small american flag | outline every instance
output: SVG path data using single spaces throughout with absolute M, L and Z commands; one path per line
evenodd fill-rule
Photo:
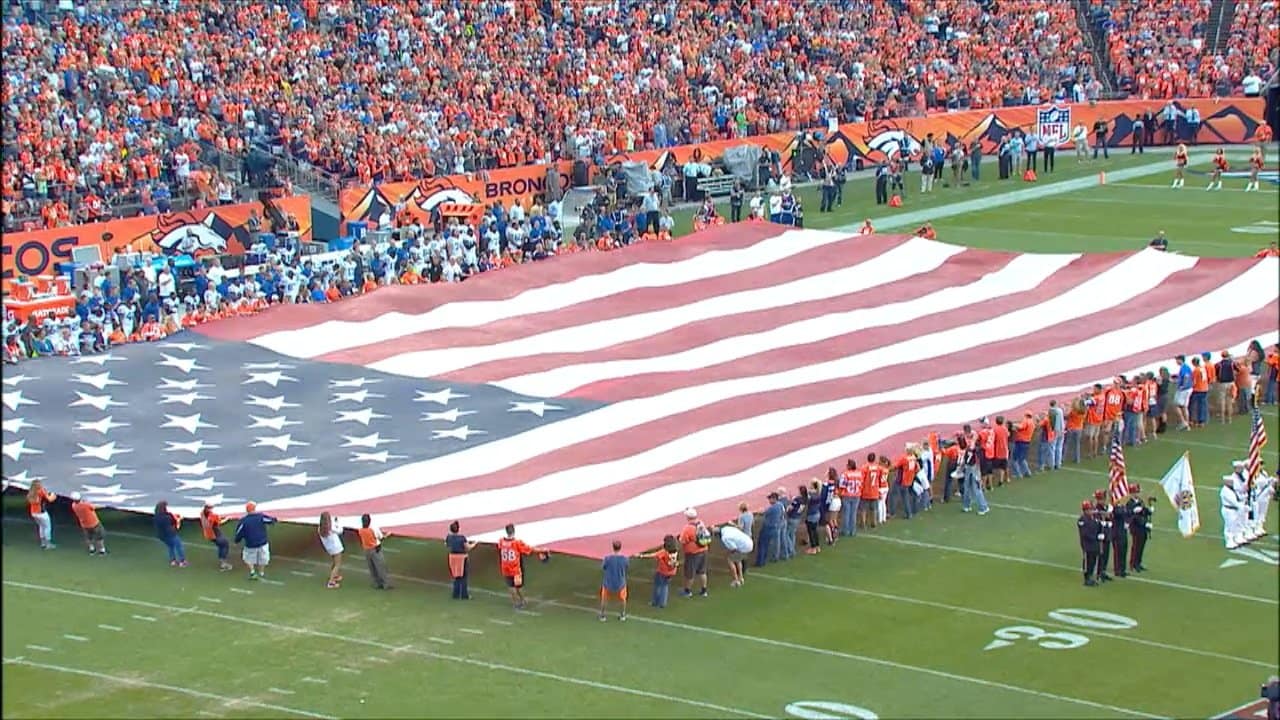
M 1258 475 L 1261 469 L 1261 451 L 1268 441 L 1264 420 L 1255 395 L 1252 405 L 1252 426 L 1247 463 L 1247 477 L 1251 483 Z
M 1127 478 L 1121 433 L 1118 426 L 1112 434 L 1109 459 L 1110 463 L 1110 494 L 1113 502 L 1119 502 L 1129 495 L 1130 489 Z

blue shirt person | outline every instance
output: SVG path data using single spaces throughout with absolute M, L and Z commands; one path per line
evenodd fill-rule
M 612 544 L 612 553 L 604 557 L 602 563 L 602 584 L 600 594 L 600 611 L 599 618 L 601 622 L 606 621 L 606 606 L 610 597 L 616 597 L 621 603 L 620 620 L 625 621 L 627 608 L 627 574 L 629 566 L 629 561 L 627 557 L 621 554 L 622 545 L 620 541 L 615 540 Z
M 470 599 L 468 587 L 468 552 L 476 546 L 475 542 L 468 541 L 466 537 L 460 533 L 460 525 L 459 521 L 453 521 L 449 527 L 449 533 L 445 539 L 451 576 L 453 580 L 453 599 Z
M 265 569 L 269 562 L 269 540 L 267 526 L 276 522 L 276 518 L 257 512 L 256 503 L 250 502 L 246 504 L 246 513 L 239 522 L 234 538 L 235 543 L 245 545 L 241 557 L 250 570 L 249 580 L 265 578 Z

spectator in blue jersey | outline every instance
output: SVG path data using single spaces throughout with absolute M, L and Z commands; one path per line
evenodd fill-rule
M 235 544 L 243 544 L 242 558 L 250 571 L 249 580 L 265 579 L 265 570 L 270 560 L 269 540 L 267 526 L 276 522 L 276 518 L 257 512 L 255 502 L 248 502 L 245 507 L 246 513 L 240 520 L 234 538 Z
M 771 561 L 777 561 L 779 557 L 780 543 L 786 522 L 785 513 L 786 509 L 783 500 L 778 492 L 772 492 L 767 496 L 768 504 L 762 515 L 760 532 L 756 545 L 756 557 L 755 566 L 760 567 Z
M 1184 355 L 1180 355 L 1174 358 L 1177 365 L 1176 387 L 1174 398 L 1179 420 L 1179 430 L 1186 430 L 1190 428 L 1188 412 L 1193 383 L 1191 367 L 1187 363 Z
M 629 564 L 628 558 L 621 554 L 622 542 L 615 539 L 612 543 L 612 553 L 604 557 L 602 564 L 602 585 L 600 591 L 600 601 L 599 620 L 604 623 L 607 619 L 606 614 L 608 600 L 612 597 L 617 598 L 621 604 L 619 619 L 624 622 L 627 618 L 627 575 Z
M 155 506 L 153 514 L 153 521 L 158 538 L 164 543 L 168 551 L 169 560 L 172 567 L 187 567 L 184 548 L 179 532 L 180 524 L 180 517 L 169 511 L 167 501 L 162 500 Z

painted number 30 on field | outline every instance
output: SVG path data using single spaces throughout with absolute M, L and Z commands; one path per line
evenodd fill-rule
M 993 650 L 1011 646 L 1019 642 L 1033 643 L 1038 647 L 1051 650 L 1067 650 L 1079 648 L 1089 643 L 1089 636 L 1074 632 L 1052 630 L 1030 625 L 1020 625 L 999 628 L 993 632 L 995 639 L 985 646 L 983 650 Z M 1138 626 L 1137 621 L 1128 617 L 1108 612 L 1075 608 L 1063 608 L 1048 613 L 1049 618 L 1059 623 L 1086 629 L 1111 631 L 1130 630 Z

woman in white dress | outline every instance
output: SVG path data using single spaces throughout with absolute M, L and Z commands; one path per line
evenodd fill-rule
M 323 547 L 330 558 L 331 564 L 329 576 L 326 587 L 332 589 L 338 588 L 342 580 L 341 570 L 344 547 L 342 541 L 342 527 L 336 518 L 329 512 L 325 511 L 320 516 L 318 532 Z

